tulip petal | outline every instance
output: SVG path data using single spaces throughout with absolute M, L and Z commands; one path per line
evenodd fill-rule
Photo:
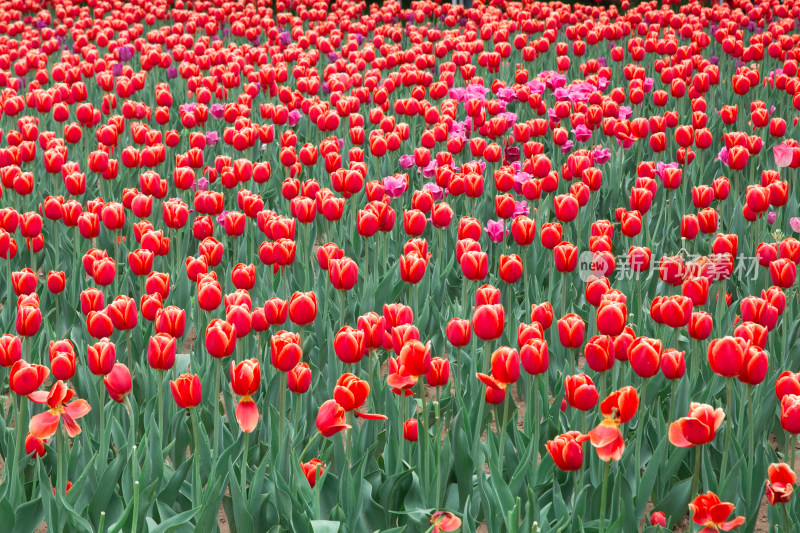
M 33 402 L 38 404 L 42 404 L 46 403 L 49 396 L 49 391 L 34 391 L 28 395 L 28 399 Z
M 368 413 L 364 412 L 354 411 L 356 417 L 369 420 L 388 420 L 388 417 L 384 415 L 375 413 Z
M 618 439 L 619 431 L 616 427 L 614 427 L 601 424 L 589 432 L 589 435 L 592 445 L 598 448 L 606 446 Z
M 82 399 L 78 399 L 64 406 L 64 411 L 73 419 L 78 419 L 84 416 L 90 412 L 91 408 L 87 401 Z
M 64 423 L 65 428 L 70 438 L 74 438 L 76 436 L 81 433 L 81 428 L 73 418 L 69 414 L 65 413 L 61 417 Z
M 733 520 L 720 524 L 719 528 L 723 531 L 730 531 L 735 528 L 745 523 L 745 519 L 742 515 Z
M 713 440 L 714 434 L 710 428 L 699 420 L 692 418 L 683 418 L 682 429 L 686 438 L 695 445 L 705 444 Z
M 236 409 L 236 418 L 243 432 L 250 433 L 256 428 L 259 418 L 259 414 L 257 406 L 253 400 L 248 397 L 243 397 L 238 403 Z
M 56 431 L 59 425 L 60 417 L 48 411 L 35 415 L 30 419 L 29 428 L 30 433 L 35 437 L 41 440 L 51 437 Z
M 680 419 L 670 424 L 668 432 L 668 435 L 670 443 L 678 447 L 693 447 L 694 445 L 685 436 L 682 425 L 685 419 Z
M 406 375 L 402 375 L 398 373 L 392 373 L 387 378 L 387 383 L 390 387 L 398 389 L 405 389 L 410 388 L 416 385 L 417 379 L 412 376 Z

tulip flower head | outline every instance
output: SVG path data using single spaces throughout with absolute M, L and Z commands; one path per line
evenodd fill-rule
M 725 414 L 721 408 L 715 409 L 709 405 L 692 402 L 688 415 L 670 424 L 668 434 L 670 442 L 677 447 L 692 447 L 709 443 L 713 441 L 717 431 L 724 420 Z
M 73 438 L 81 433 L 81 428 L 76 421 L 90 412 L 91 408 L 86 400 L 78 399 L 71 401 L 74 396 L 75 392 L 67 387 L 63 381 L 57 381 L 52 387 L 50 391 L 36 391 L 28 395 L 29 399 L 35 403 L 46 405 L 50 409 L 32 417 L 29 424 L 29 432 L 35 437 L 42 440 L 47 439 L 56 433 L 60 423 L 63 423 L 69 437 Z
M 461 525 L 461 520 L 451 512 L 443 511 L 437 511 L 431 516 L 430 521 L 433 533 L 448 532 L 456 531 Z
M 241 397 L 236 407 L 236 418 L 241 428 L 245 433 L 249 433 L 253 431 L 257 425 L 259 416 L 257 405 L 252 398 L 252 394 L 257 391 L 261 382 L 261 373 L 259 361 L 255 359 L 249 359 L 237 364 L 231 361 L 230 373 L 231 383 L 231 387 L 234 393 Z
M 336 402 L 336 400 L 331 399 L 323 403 L 320 407 L 316 420 L 316 427 L 321 434 L 326 437 L 330 437 L 344 430 L 352 428 L 346 421 L 346 412 L 344 408 Z
M 785 463 L 774 463 L 769 465 L 768 470 L 768 479 L 765 491 L 770 505 L 775 505 L 781 503 L 788 503 L 791 499 L 794 485 L 796 481 L 795 473 L 789 465 Z
M 563 471 L 572 471 L 579 470 L 583 464 L 583 443 L 591 438 L 587 435 L 583 435 L 576 431 L 571 431 L 558 436 L 546 443 L 547 450 L 557 467 Z
M 618 426 L 627 422 L 634 416 L 638 409 L 639 399 L 637 391 L 629 386 L 612 393 L 601 402 L 601 412 L 605 419 L 588 434 L 593 445 L 600 459 L 607 462 L 611 460 L 619 461 L 625 448 L 624 438 Z
M 734 504 L 726 502 L 722 502 L 717 495 L 710 491 L 696 497 L 693 502 L 689 503 L 689 508 L 692 514 L 692 519 L 695 524 L 703 527 L 699 533 L 715 533 L 719 531 L 730 531 L 745 523 L 745 519 L 742 515 L 729 521 L 725 521 L 735 510 Z

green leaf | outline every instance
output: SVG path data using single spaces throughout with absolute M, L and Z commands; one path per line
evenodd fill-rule
M 168 483 L 160 492 L 158 496 L 158 500 L 163 503 L 170 506 L 174 504 L 178 496 L 194 460 L 198 460 L 196 456 L 190 461 L 186 461 L 182 463 L 170 478 Z
M 238 483 L 236 482 L 237 478 L 230 460 L 228 468 L 230 481 L 229 488 L 233 507 L 236 530 L 244 532 L 254 530 L 254 521 L 247 508 L 247 502 L 242 493 Z
M 194 508 L 175 515 L 163 521 L 154 528 L 150 529 L 148 533 L 169 533 L 175 531 L 180 527 L 188 523 L 200 510 L 200 508 Z
M 650 498 L 657 476 L 659 467 L 661 467 L 663 456 L 665 452 L 667 440 L 663 438 L 657 447 L 648 463 L 639 485 L 636 500 L 635 516 L 640 517 L 644 513 L 646 505 Z
M 321 520 L 311 520 L 312 531 L 315 533 L 338 533 L 340 529 L 341 523 L 337 521 Z
M 690 497 L 692 478 L 690 477 L 677 483 L 664 498 L 664 499 L 655 506 L 654 510 L 664 512 L 668 518 L 668 523 L 676 523 L 680 521 L 686 513 Z
M 195 526 L 195 533 L 206 533 L 213 530 L 216 526 L 217 515 L 227 482 L 228 478 L 227 472 L 223 475 L 216 475 L 210 478 L 211 480 L 206 486 L 203 491 L 203 503 L 200 514 L 197 519 Z
M 103 473 L 98 483 L 98 488 L 107 488 L 116 486 L 126 461 L 124 457 L 120 455 L 115 458 L 108 466 Z M 89 505 L 88 513 L 93 519 L 98 520 L 101 512 L 106 510 L 109 501 L 114 492 L 111 490 L 96 490 Z
M 7 498 L 2 498 L 4 499 L 0 499 L 0 524 L 3 524 L 4 528 L 9 529 L 13 528 L 15 524 L 15 512 Z
M 73 531 L 77 531 L 81 530 L 90 533 L 94 533 L 94 530 L 91 524 L 78 513 L 69 503 L 65 497 L 58 493 L 57 498 L 58 504 L 69 511 L 70 515 L 70 521 L 74 527 L 69 529 Z
M 31 533 L 37 529 L 41 524 L 44 518 L 44 513 L 42 499 L 38 498 L 21 505 L 16 509 L 16 521 L 12 519 L 7 525 L 3 522 L 4 529 L 13 533 Z

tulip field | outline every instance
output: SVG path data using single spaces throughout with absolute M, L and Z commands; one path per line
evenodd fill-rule
M 800 307 L 796 266 L 800 259 L 800 0 L 579 3 L 477 0 L 469 7 L 429 0 L 369 3 L 362 0 L 0 0 L 0 478 L 0 527 L 4 532 L 199 533 L 660 532 L 800 532 L 800 504 L 793 494 L 800 457 Z

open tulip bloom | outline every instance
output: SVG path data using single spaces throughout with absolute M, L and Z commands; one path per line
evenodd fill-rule
M 10 531 L 60 531 L 378 531 L 635 531 L 689 523 L 693 531 L 795 530 L 800 518 L 794 467 L 800 424 L 797 269 L 800 258 L 800 141 L 799 1 L 658 2 L 442 1 L 281 0 L 88 2 L 5 1 L 0 6 L 0 392 L 4 409 L 0 423 L 0 524 Z

